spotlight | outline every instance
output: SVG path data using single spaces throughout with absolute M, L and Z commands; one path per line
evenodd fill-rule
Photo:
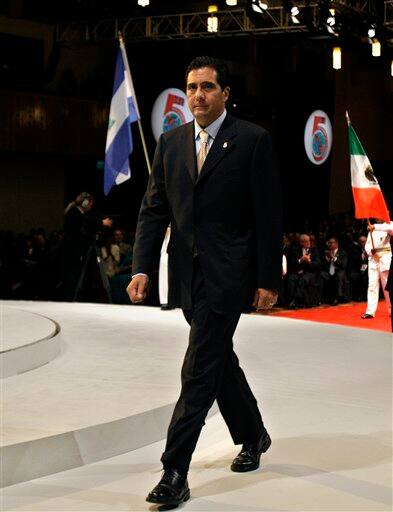
M 145 7 L 149 5 L 150 1 L 151 0 L 138 0 L 138 5 L 143 6 L 141 7 Z
M 252 10 L 258 13 L 263 14 L 268 8 L 268 4 L 265 2 L 260 1 L 262 0 L 252 0 L 252 5 L 251 3 Z
M 371 25 L 368 31 L 368 37 L 371 39 L 375 38 L 376 34 L 375 25 Z
M 335 47 L 334 46 L 332 55 L 333 61 L 333 68 L 337 70 L 341 69 L 341 48 L 339 47 Z
M 216 16 L 212 16 L 208 18 L 207 22 L 207 26 L 208 32 L 218 32 L 218 19 Z
M 207 28 L 208 32 L 217 32 L 218 30 L 218 20 L 217 16 L 212 15 L 217 12 L 218 12 L 218 6 L 216 5 L 209 5 L 208 7 L 208 11 L 211 15 L 207 20 Z
M 329 11 L 330 15 L 327 19 L 326 22 L 328 26 L 332 27 L 334 26 L 336 22 L 335 17 L 335 11 L 334 9 L 330 9 Z
M 237 4 L 237 0 L 226 0 L 226 4 L 229 6 L 236 6 Z
M 334 35 L 337 35 L 335 29 L 336 22 L 335 13 L 335 9 L 329 9 L 329 15 L 326 20 L 326 27 L 328 32 Z
M 292 23 L 295 24 L 299 24 L 300 22 L 298 18 L 297 17 L 300 13 L 299 8 L 295 5 L 294 4 L 292 0 L 284 0 L 283 5 L 285 11 L 290 17 Z
M 374 38 L 372 41 L 372 56 L 376 57 L 380 57 L 381 55 L 381 45 L 377 38 Z
M 300 22 L 298 18 L 296 17 L 298 16 L 300 12 L 298 8 L 298 7 L 295 6 L 291 8 L 291 20 L 293 24 L 300 24 Z

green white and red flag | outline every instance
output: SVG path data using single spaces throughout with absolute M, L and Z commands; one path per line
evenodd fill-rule
M 355 218 L 375 218 L 382 219 L 387 222 L 390 222 L 389 212 L 377 179 L 374 174 L 371 164 L 351 124 L 347 113 L 350 159 L 352 188 L 355 207 Z

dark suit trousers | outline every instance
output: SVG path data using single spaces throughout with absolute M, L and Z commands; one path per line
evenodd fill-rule
M 166 447 L 161 459 L 165 468 L 172 467 L 187 471 L 197 442 L 208 412 L 216 398 L 221 413 L 228 427 L 234 443 L 256 442 L 259 437 L 265 430 L 257 404 L 234 352 L 232 338 L 240 317 L 240 312 L 221 314 L 215 312 L 209 307 L 206 297 L 203 274 L 197 256 L 194 260 L 194 267 L 192 291 L 193 309 L 182 311 L 191 328 L 188 346 L 182 368 L 181 377 L 182 384 L 181 393 L 177 403 L 169 426 Z

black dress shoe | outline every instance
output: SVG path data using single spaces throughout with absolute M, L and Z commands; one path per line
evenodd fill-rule
M 361 315 L 361 319 L 373 319 L 374 317 L 374 316 L 370 314 L 365 313 Z
M 271 444 L 271 440 L 270 436 L 265 432 L 260 438 L 257 443 L 248 443 L 243 445 L 242 449 L 237 456 L 233 461 L 231 466 L 231 470 L 235 472 L 246 472 L 258 469 L 260 462 L 260 458 L 261 454 L 266 452 L 269 448 Z
M 146 499 L 147 502 L 169 505 L 178 505 L 186 501 L 190 498 L 190 491 L 188 486 L 187 477 L 174 468 L 164 470 L 162 478 L 155 488 L 149 493 Z

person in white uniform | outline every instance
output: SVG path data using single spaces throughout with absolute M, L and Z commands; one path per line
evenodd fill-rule
M 389 314 L 391 314 L 391 306 L 389 294 L 385 289 L 392 257 L 390 242 L 390 236 L 387 229 L 383 230 L 378 227 L 384 224 L 377 224 L 373 226 L 368 235 L 365 249 L 369 257 L 368 274 L 367 308 L 365 313 L 360 317 L 363 319 L 370 319 L 374 318 L 378 305 L 380 283 L 381 283 L 385 298 L 386 305 L 388 309 Z

